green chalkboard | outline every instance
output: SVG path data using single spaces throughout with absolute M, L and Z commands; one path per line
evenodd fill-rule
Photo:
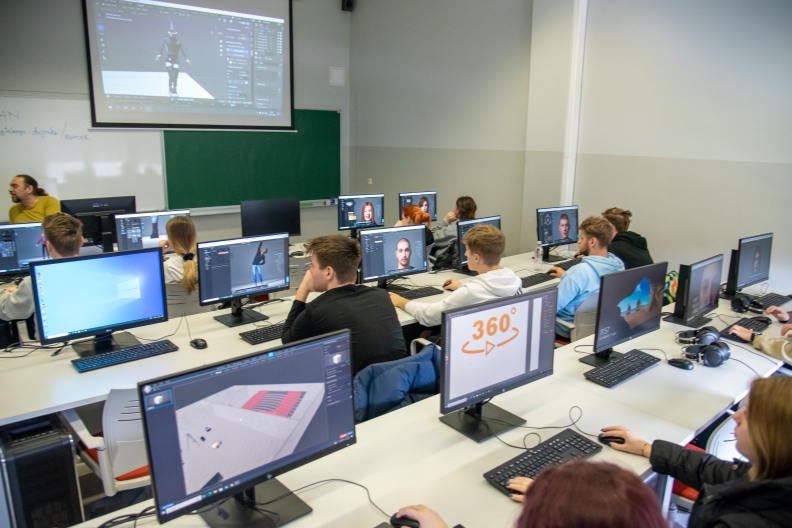
M 295 132 L 207 131 L 164 131 L 165 162 L 169 208 L 192 208 L 237 205 L 243 200 L 290 197 L 306 200 L 336 197 L 340 194 L 340 114 L 336 111 L 302 110 L 295 109 Z

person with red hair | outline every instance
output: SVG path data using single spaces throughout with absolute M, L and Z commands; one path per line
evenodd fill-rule
M 534 482 L 526 478 L 512 479 L 510 487 L 516 491 L 512 498 L 523 503 L 522 512 L 514 528 L 666 528 L 667 524 L 663 517 L 658 498 L 636 475 L 613 464 L 601 462 L 574 461 L 560 466 L 546 468 Z M 407 517 L 417 520 L 421 528 L 448 528 L 448 524 L 434 511 L 423 505 L 404 507 L 397 512 L 396 517 Z
M 360 223 L 376 224 L 377 222 L 375 216 L 375 208 L 373 202 L 368 201 L 363 204 L 361 214 L 361 218 Z
M 394 226 L 404 226 L 426 224 L 426 245 L 428 246 L 433 244 L 434 238 L 430 229 L 431 221 L 430 215 L 417 205 L 408 205 L 403 208 L 402 215 L 402 219 L 397 222 Z

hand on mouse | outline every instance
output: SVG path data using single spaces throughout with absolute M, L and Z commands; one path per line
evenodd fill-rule
M 409 300 L 396 294 L 389 292 L 390 298 L 394 306 L 398 308 L 405 309 L 406 305 L 409 301 Z
M 449 528 L 438 513 L 424 505 L 414 505 L 402 508 L 396 513 L 396 517 L 407 516 L 419 522 L 421 528 Z
M 771 306 L 766 309 L 766 313 L 775 317 L 779 322 L 784 323 L 789 322 L 790 318 L 789 313 L 779 307 L 775 306 Z
M 564 275 L 565 271 L 559 267 L 553 266 L 546 272 L 550 275 L 556 278 L 560 278 Z
M 451 291 L 457 290 L 461 285 L 461 283 L 456 279 L 452 278 L 444 282 L 443 287 L 443 289 Z
M 601 429 L 602 433 L 608 436 L 620 437 L 625 440 L 624 444 L 619 444 L 614 442 L 610 443 L 610 447 L 617 450 L 644 456 L 648 458 L 651 453 L 651 444 L 646 442 L 633 432 L 623 426 L 611 426 Z
M 524 498 L 525 493 L 530 485 L 534 482 L 532 479 L 525 477 L 516 477 L 510 480 L 507 487 L 517 492 L 509 496 L 511 499 L 518 502 L 522 502 Z
M 729 331 L 730 334 L 735 335 L 740 338 L 746 341 L 751 341 L 752 336 L 753 334 L 753 330 L 749 329 L 740 326 L 734 325 Z

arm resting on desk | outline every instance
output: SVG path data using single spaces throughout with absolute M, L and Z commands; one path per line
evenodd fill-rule
M 774 358 L 785 362 L 792 365 L 792 341 L 786 337 L 771 337 L 763 335 L 759 335 L 754 338 L 752 345 L 757 349 Z
M 287 343 L 314 336 L 310 331 L 311 326 L 310 316 L 306 309 L 306 303 L 301 301 L 295 300 L 284 324 L 282 336 L 281 338 L 283 343 Z
M 687 449 L 682 446 L 661 440 L 656 440 L 652 445 L 650 460 L 653 471 L 664 475 L 668 475 L 699 491 L 703 488 L 704 484 L 715 485 L 736 480 L 747 480 L 750 464 L 738 461 L 730 462 L 723 461 L 712 455 Z

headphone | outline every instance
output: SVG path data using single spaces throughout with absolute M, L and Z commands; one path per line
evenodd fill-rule
M 741 313 L 752 312 L 762 314 L 764 313 L 763 306 L 757 301 L 752 299 L 746 295 L 742 294 L 736 294 L 731 301 L 731 308 L 734 312 Z
M 696 345 L 710 345 L 716 342 L 721 338 L 718 330 L 711 326 L 705 326 L 698 329 L 677 332 L 676 337 L 676 342 L 678 343 Z
M 724 362 L 730 358 L 730 348 L 725 342 L 717 341 L 709 345 L 698 345 L 683 347 L 684 356 L 688 359 L 694 360 L 703 363 L 704 366 L 711 367 L 720 367 Z

